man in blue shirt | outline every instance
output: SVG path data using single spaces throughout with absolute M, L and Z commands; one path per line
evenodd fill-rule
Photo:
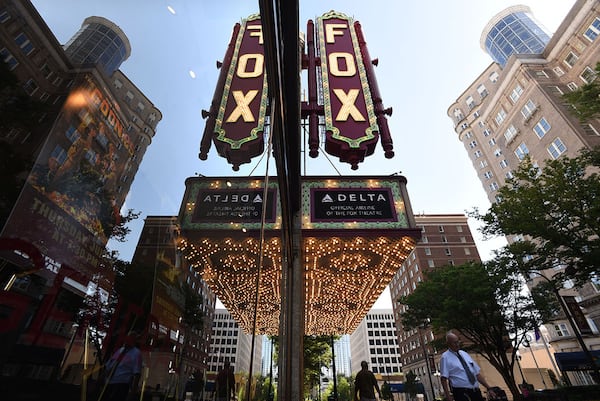
M 142 356 L 137 344 L 139 337 L 136 333 L 129 333 L 125 340 L 124 345 L 115 352 L 106 364 L 105 368 L 109 374 L 108 382 L 102 400 L 109 401 L 125 401 L 129 398 L 133 399 L 134 396 L 139 395 L 139 382 L 142 366 Z
M 460 342 L 457 335 L 452 332 L 448 332 L 446 336 L 446 342 L 448 346 L 448 350 L 443 353 L 440 362 L 441 383 L 444 391 L 446 400 L 451 401 L 484 401 L 479 387 L 481 383 L 488 391 L 493 396 L 490 386 L 480 372 L 480 368 L 476 362 L 464 351 L 460 349 Z

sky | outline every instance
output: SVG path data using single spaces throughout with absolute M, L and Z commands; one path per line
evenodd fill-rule
M 358 0 L 300 0 L 300 30 L 305 33 L 307 21 L 332 10 L 343 13 L 360 22 L 371 58 L 380 59 L 375 71 L 384 106 L 394 108 L 388 123 L 394 143 L 395 158 L 385 159 L 381 146 L 354 171 L 346 164 L 321 152 L 318 159 L 308 159 L 302 170 L 307 175 L 389 175 L 400 171 L 408 180 L 407 188 L 414 213 L 437 214 L 465 213 L 476 207 L 485 212 L 490 204 L 465 149 L 459 141 L 447 112 L 449 107 L 493 60 L 480 48 L 480 34 L 492 17 L 508 7 L 520 4 L 529 6 L 535 18 L 552 35 L 576 0 L 484 0 L 422 1 Z M 146 216 L 177 215 L 185 189 L 185 179 L 198 173 L 207 176 L 265 176 L 265 158 L 258 157 L 235 173 L 226 160 L 219 157 L 213 146 L 205 162 L 197 158 L 205 121 L 201 116 L 201 109 L 209 109 L 218 78 L 217 60 L 222 60 L 229 42 L 234 24 L 259 11 L 258 1 L 242 0 L 51 0 L 31 0 L 60 43 L 64 44 L 74 35 L 87 16 L 101 16 L 117 24 L 128 37 L 132 49 L 130 57 L 119 68 L 163 114 L 155 136 L 144 157 L 123 208 L 141 212 L 140 218 L 129 226 L 132 231 L 126 243 L 109 243 L 109 247 L 119 251 L 121 259 L 128 260 L 132 258 Z M 478 222 L 469 221 L 483 260 L 504 243 L 501 239 L 484 241 L 477 230 Z M 375 304 L 374 308 L 391 308 L 391 300 L 387 289 Z M 274 163 L 269 163 L 274 176 Z

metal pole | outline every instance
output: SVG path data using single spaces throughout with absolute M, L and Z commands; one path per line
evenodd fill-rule
M 429 358 L 424 342 L 422 335 L 421 329 L 419 326 L 418 330 L 419 338 L 424 356 L 430 387 L 432 393 L 432 397 L 431 400 L 433 400 L 435 396 L 435 391 L 433 387 L 433 384 L 431 375 L 431 371 L 429 362 Z
M 534 361 L 536 368 L 541 379 L 545 389 L 547 389 L 547 386 L 542 373 L 537 362 L 537 360 L 534 353 L 530 343 L 531 339 L 529 335 L 526 336 L 526 340 L 527 342 L 526 347 L 528 347 Z
M 335 361 L 334 341 L 334 337 L 332 334 L 331 339 L 332 359 L 333 380 L 334 388 L 333 387 L 334 397 L 334 401 L 338 401 L 337 382 L 337 375 Z

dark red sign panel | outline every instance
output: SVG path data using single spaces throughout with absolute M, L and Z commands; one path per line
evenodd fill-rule
M 227 69 L 220 106 L 216 115 L 214 131 L 214 143 L 220 155 L 226 158 L 233 166 L 236 171 L 240 164 L 250 162 L 251 158 L 262 154 L 264 147 L 263 133 L 266 113 L 268 88 L 265 73 L 263 39 L 261 22 L 259 16 L 253 16 L 244 21 L 238 31 L 230 64 L 221 66 Z
M 378 127 L 367 76 L 354 26 L 351 19 L 344 15 L 333 11 L 318 18 L 317 23 L 318 44 L 320 59 L 325 121 L 326 137 L 325 149 L 329 154 L 339 157 L 341 161 L 351 163 L 353 169 L 357 169 L 357 164 L 363 161 L 364 157 L 373 153 L 378 140 Z

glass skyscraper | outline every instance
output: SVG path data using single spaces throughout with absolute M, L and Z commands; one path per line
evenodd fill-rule
M 525 6 L 514 6 L 506 9 L 495 16 L 487 25 L 484 29 L 481 38 L 481 47 L 503 68 L 512 54 L 541 54 L 550 39 L 550 35 L 545 30 L 534 18 L 529 7 Z
M 69 41 L 64 47 L 67 54 L 74 64 L 85 66 L 94 66 L 103 70 L 110 77 L 130 55 L 131 49 L 129 41 L 125 34 L 117 25 L 102 17 L 93 16 L 85 19 L 80 29 Z

